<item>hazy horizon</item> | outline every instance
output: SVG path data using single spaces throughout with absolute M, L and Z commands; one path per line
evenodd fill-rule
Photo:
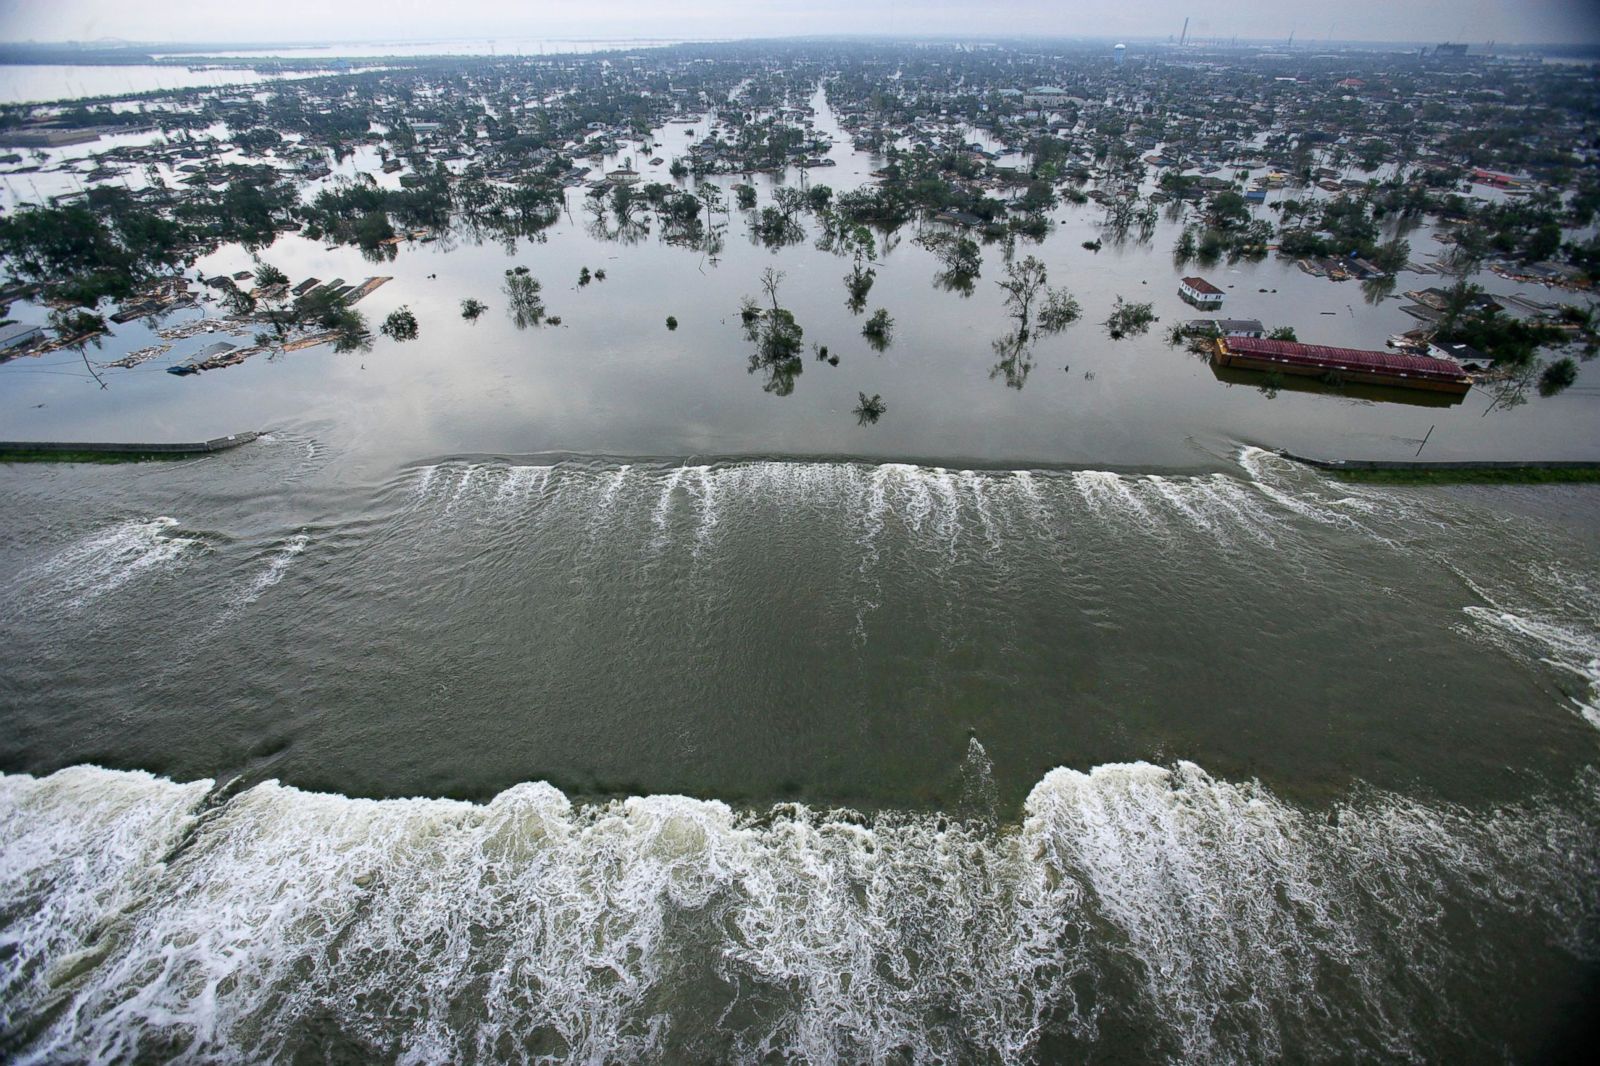
M 1600 44 L 1600 12 L 1592 5 L 1564 0 L 1466 0 L 1398 6 L 1386 0 L 1352 0 L 1334 9 L 1305 0 L 1241 0 L 1221 12 L 1178 0 L 1152 0 L 1107 12 L 1095 5 L 1014 0 L 982 5 L 896 0 L 777 0 L 756 4 L 709 0 L 668 13 L 640 0 L 596 0 L 576 12 L 558 5 L 517 5 L 501 0 L 461 0 L 445 10 L 413 0 L 352 0 L 334 7 L 311 0 L 290 0 L 231 9 L 184 0 L 149 9 L 101 0 L 69 0 L 46 7 L 17 0 L 0 0 L 0 40 L 11 43 L 94 43 L 290 45 L 510 38 L 705 38 L 740 39 L 809 36 L 864 36 L 1166 40 L 1179 37 L 1187 17 L 1190 39 L 1278 40 L 1398 43 L 1455 41 L 1481 45 Z

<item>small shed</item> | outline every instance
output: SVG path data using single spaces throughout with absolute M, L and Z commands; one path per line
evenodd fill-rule
M 42 331 L 39 326 L 22 323 L 11 323 L 0 327 L 0 351 L 8 352 L 13 351 L 42 337 Z

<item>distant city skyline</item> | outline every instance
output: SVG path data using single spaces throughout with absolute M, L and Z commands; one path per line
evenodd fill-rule
M 1319 40 L 1528 44 L 1600 44 L 1600 5 L 1580 0 L 1427 0 L 1398 4 L 1390 0 L 1348 0 L 1336 6 L 1305 0 L 1237 0 L 1221 8 L 1186 0 L 1152 0 L 1111 9 L 1077 0 L 1001 0 L 983 4 L 897 0 L 706 0 L 667 11 L 645 0 L 596 0 L 583 4 L 526 4 L 500 0 L 457 0 L 447 5 L 415 0 L 278 0 L 270 4 L 222 5 L 186 0 L 132 6 L 120 0 L 62 0 L 46 5 L 28 0 L 0 0 L 0 40 L 8 43 L 119 40 L 153 43 L 256 43 L 365 42 L 506 37 L 761 37 L 840 34 L 950 35 L 979 39 L 1012 36 L 1154 39 L 1177 38 L 1187 17 L 1190 39 Z

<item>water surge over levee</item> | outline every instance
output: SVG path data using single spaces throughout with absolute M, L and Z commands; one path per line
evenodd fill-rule
M 1553 665 L 1581 684 L 1570 704 L 1600 728 L 1600 582 L 1587 559 L 1561 559 L 1561 549 L 1491 509 L 1474 509 L 1447 493 L 1341 484 L 1260 448 L 1244 446 L 1235 453 L 1236 471 L 1199 474 L 1122 473 L 1092 470 L 963 470 L 913 464 L 752 460 L 698 464 L 565 461 L 530 466 L 500 461 L 452 460 L 408 470 L 388 489 L 401 527 L 419 554 L 438 537 L 515 552 L 525 572 L 546 566 L 573 577 L 569 587 L 587 590 L 621 581 L 688 589 L 691 603 L 728 602 L 728 574 L 759 559 L 782 559 L 816 588 L 823 629 L 867 641 L 886 606 L 936 588 L 920 622 L 953 630 L 980 623 L 993 633 L 1007 629 L 1012 606 L 1030 589 L 1057 587 L 1061 602 L 1111 600 L 1136 588 L 1171 597 L 1171 573 L 1197 588 L 1209 583 L 1218 599 L 1238 595 L 1241 587 L 1346 593 L 1367 580 L 1366 597 L 1404 598 L 1398 582 L 1450 573 L 1462 585 L 1461 631 L 1512 655 Z M 965 620 L 941 617 L 957 601 Z M 1533 561 L 1508 568 L 1500 557 Z
M 1053 770 L 1032 789 L 1020 824 L 922 814 L 861 815 L 787 805 L 756 811 L 666 795 L 579 806 L 547 784 L 520 784 L 482 805 L 443 800 L 359 800 L 264 783 L 228 797 L 140 774 L 76 767 L 44 778 L 0 777 L 0 1053 L 15 1061 L 286 1060 L 301 1052 L 400 1061 L 1016 1061 L 1109 1053 L 1143 1061 L 1329 1060 L 1499 1055 L 1505 990 L 1595 957 L 1600 944 L 1600 782 L 1591 770 L 1559 795 L 1479 811 L 1371 792 L 1314 812 L 1289 804 L 1258 784 L 1223 781 L 1183 762 Z M 981 806 L 987 758 L 976 744 L 967 764 Z
M 181 534 L 178 520 L 169 516 L 125 520 L 98 530 L 66 546 L 37 566 L 30 568 L 13 579 L 24 599 L 47 597 L 71 610 L 81 610 L 101 597 L 143 577 L 171 569 L 195 552 L 201 541 Z

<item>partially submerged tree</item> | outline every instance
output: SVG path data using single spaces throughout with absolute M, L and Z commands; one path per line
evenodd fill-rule
M 1151 324 L 1158 320 L 1151 303 L 1128 303 L 1119 295 L 1116 299 L 1113 310 L 1105 324 L 1111 338 L 1115 340 L 1127 336 L 1137 336 L 1147 332 Z
M 237 318 L 245 318 L 254 314 L 257 308 L 257 301 L 255 297 L 237 286 L 232 279 L 228 279 L 223 287 L 221 301 L 230 314 Z
M 283 271 L 269 263 L 258 260 L 254 276 L 255 283 L 258 289 L 265 289 L 288 284 L 289 278 Z
M 892 344 L 894 321 L 885 308 L 878 308 L 862 327 L 862 334 L 875 350 L 882 351 Z
M 1038 329 L 1041 334 L 1053 334 L 1065 329 L 1081 316 L 1081 309 L 1076 299 L 1064 289 L 1056 288 L 1048 291 L 1040 308 L 1038 318 Z
M 1026 340 L 1034 302 L 1045 288 L 1048 280 L 1047 271 L 1043 263 L 1031 254 L 1020 261 L 1014 261 L 1007 265 L 1005 277 L 996 282 L 1006 294 L 1006 304 L 1013 314 L 1021 323 L 1021 335 Z
M 876 393 L 869 398 L 864 392 L 858 392 L 859 401 L 853 412 L 857 418 L 858 425 L 875 424 L 887 409 L 886 403 L 882 400 L 880 395 Z
M 398 342 L 402 342 L 414 339 L 418 336 L 419 328 L 414 314 L 408 307 L 403 305 L 390 313 L 380 327 L 380 332 Z
M 546 311 L 541 294 L 542 287 L 539 281 L 531 276 L 527 267 L 519 266 L 505 271 L 503 290 L 508 298 L 511 318 L 518 329 L 525 329 L 531 325 L 538 325 L 544 320 Z
M 1020 341 L 1026 344 L 1036 326 L 1041 336 L 1059 332 L 1080 318 L 1081 309 L 1075 298 L 1065 288 L 1049 288 L 1047 270 L 1042 262 L 1031 255 L 1007 265 L 1005 276 L 996 283 L 1006 292 L 1006 304 L 1018 324 L 1017 333 Z M 1038 312 L 1036 325 L 1034 319 L 1036 305 Z
M 487 305 L 476 299 L 470 297 L 461 301 L 461 317 L 468 322 L 476 322 L 481 315 L 487 310 Z
M 939 280 L 948 288 L 958 289 L 970 295 L 972 281 L 981 275 L 982 254 L 978 244 L 969 237 L 952 232 L 936 232 L 923 235 L 916 240 L 939 258 L 942 268 Z
M 760 283 L 770 302 L 774 314 L 779 310 L 778 297 L 778 290 L 785 277 L 785 272 L 769 267 L 763 270 L 760 279 Z
M 802 371 L 803 330 L 788 310 L 778 304 L 778 291 L 784 276 L 782 272 L 769 267 L 761 274 L 761 285 L 772 307 L 764 312 L 754 298 L 746 296 L 741 305 L 740 315 L 747 339 L 756 347 L 749 360 L 749 373 L 765 372 L 768 378 L 762 389 L 780 396 L 791 395 L 795 386 L 795 380 Z

